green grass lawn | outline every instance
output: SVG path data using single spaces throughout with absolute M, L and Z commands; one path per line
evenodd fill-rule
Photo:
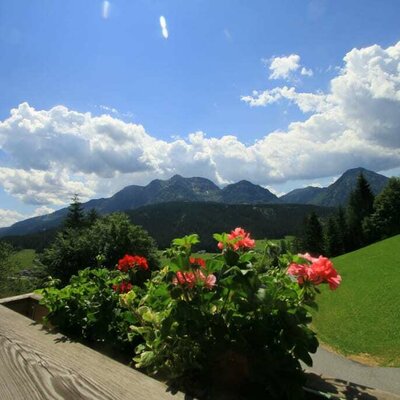
M 400 235 L 393 237 L 353 252 L 338 257 L 333 260 L 335 266 L 343 278 L 342 285 L 335 291 L 329 291 L 325 286 L 318 297 L 319 311 L 314 313 L 313 325 L 318 334 L 320 341 L 327 344 L 345 355 L 360 355 L 365 359 L 370 359 L 384 366 L 400 366 Z
M 36 258 L 36 254 L 35 250 L 29 249 L 24 249 L 14 253 L 11 257 L 10 263 L 5 276 L 0 277 L 0 298 L 30 292 L 36 288 L 38 283 L 37 277 L 31 276 L 32 272 L 37 272 L 39 267 L 35 265 L 34 260 Z M 23 271 L 27 270 L 28 275 Z
M 23 269 L 26 269 L 32 267 L 36 254 L 35 250 L 31 249 L 24 249 L 15 253 L 12 257 L 12 260 L 16 263 L 14 264 L 19 270 Z

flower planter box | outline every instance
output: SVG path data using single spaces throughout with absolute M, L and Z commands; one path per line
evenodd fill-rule
M 10 309 L 31 319 L 36 322 L 41 323 L 43 318 L 48 314 L 47 308 L 38 303 L 40 302 L 41 296 L 34 293 L 28 293 L 21 295 L 0 299 L 0 305 L 3 305 Z
M 187 398 L 181 393 L 172 394 L 166 385 L 118 362 L 82 344 L 69 341 L 65 336 L 45 330 L 40 322 L 47 313 L 47 309 L 39 304 L 40 296 L 32 293 L 8 298 L 0 299 L 0 396 L 1 400 L 14 400 L 58 398 L 73 399 L 77 398 L 92 399 L 162 399 L 182 399 Z M 367 399 L 390 400 L 400 399 L 398 396 L 355 385 L 351 383 L 310 373 L 305 391 L 307 399 Z

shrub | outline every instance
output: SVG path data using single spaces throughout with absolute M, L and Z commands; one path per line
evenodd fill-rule
M 116 213 L 97 220 L 89 227 L 77 229 L 68 228 L 58 234 L 50 247 L 44 251 L 41 257 L 41 262 L 47 266 L 50 275 L 55 278 L 60 279 L 62 284 L 66 284 L 72 275 L 77 274 L 82 268 L 94 268 L 98 266 L 97 256 L 102 255 L 102 265 L 109 269 L 113 268 L 121 257 L 126 253 L 133 253 L 147 258 L 150 266 L 154 269 L 158 264 L 155 242 L 141 227 L 133 225 L 125 214 Z
M 46 306 L 49 311 L 47 319 L 64 333 L 74 338 L 84 339 L 89 342 L 99 342 L 107 344 L 123 351 L 130 348 L 132 352 L 132 344 L 128 341 L 129 326 L 137 322 L 133 314 L 120 306 L 119 299 L 120 290 L 116 290 L 124 281 L 127 277 L 115 270 L 111 271 L 105 268 L 86 269 L 79 272 L 77 276 L 71 277 L 70 284 L 58 290 L 56 280 L 51 281 L 49 286 L 39 291 L 43 296 L 41 303 Z

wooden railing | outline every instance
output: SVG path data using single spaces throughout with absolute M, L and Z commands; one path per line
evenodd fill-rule
M 57 333 L 50 333 L 34 320 L 39 320 L 43 316 L 44 310 L 40 308 L 36 295 L 29 294 L 0 300 L 0 400 L 7 400 L 88 399 L 97 400 L 144 400 L 185 399 L 181 393 L 171 394 L 166 385 L 147 376 L 79 343 L 69 341 L 65 336 Z

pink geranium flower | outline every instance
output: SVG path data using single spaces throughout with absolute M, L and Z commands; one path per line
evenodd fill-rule
M 211 290 L 216 284 L 216 276 L 214 274 L 210 274 L 208 275 L 207 276 L 205 282 L 204 280 L 205 287 Z
M 247 250 L 255 247 L 255 240 L 250 238 L 250 233 L 246 232 L 243 228 L 238 227 L 231 231 L 231 232 L 227 237 L 227 244 L 220 242 L 218 243 L 218 247 L 221 251 L 225 248 L 226 244 L 230 247 L 235 251 L 242 250 Z
M 199 281 L 203 282 L 204 286 L 209 289 L 211 289 L 215 286 L 216 282 L 216 278 L 215 275 L 212 274 L 206 275 L 201 271 L 197 271 L 196 274 L 197 281 Z
M 194 272 L 186 272 L 178 271 L 172 281 L 173 285 L 180 285 L 189 289 L 193 289 L 196 285 L 201 282 L 207 289 L 212 289 L 216 284 L 216 279 L 215 275 L 211 274 L 207 275 L 202 271 L 198 269 Z
M 340 284 L 342 279 L 334 267 L 332 262 L 327 257 L 319 256 L 318 258 L 312 257 L 308 253 L 304 254 L 299 254 L 300 257 L 308 261 L 308 263 L 301 264 L 291 263 L 288 268 L 287 273 L 297 278 L 298 283 L 301 285 L 308 281 L 316 285 L 323 283 L 328 283 L 331 290 L 335 290 Z

